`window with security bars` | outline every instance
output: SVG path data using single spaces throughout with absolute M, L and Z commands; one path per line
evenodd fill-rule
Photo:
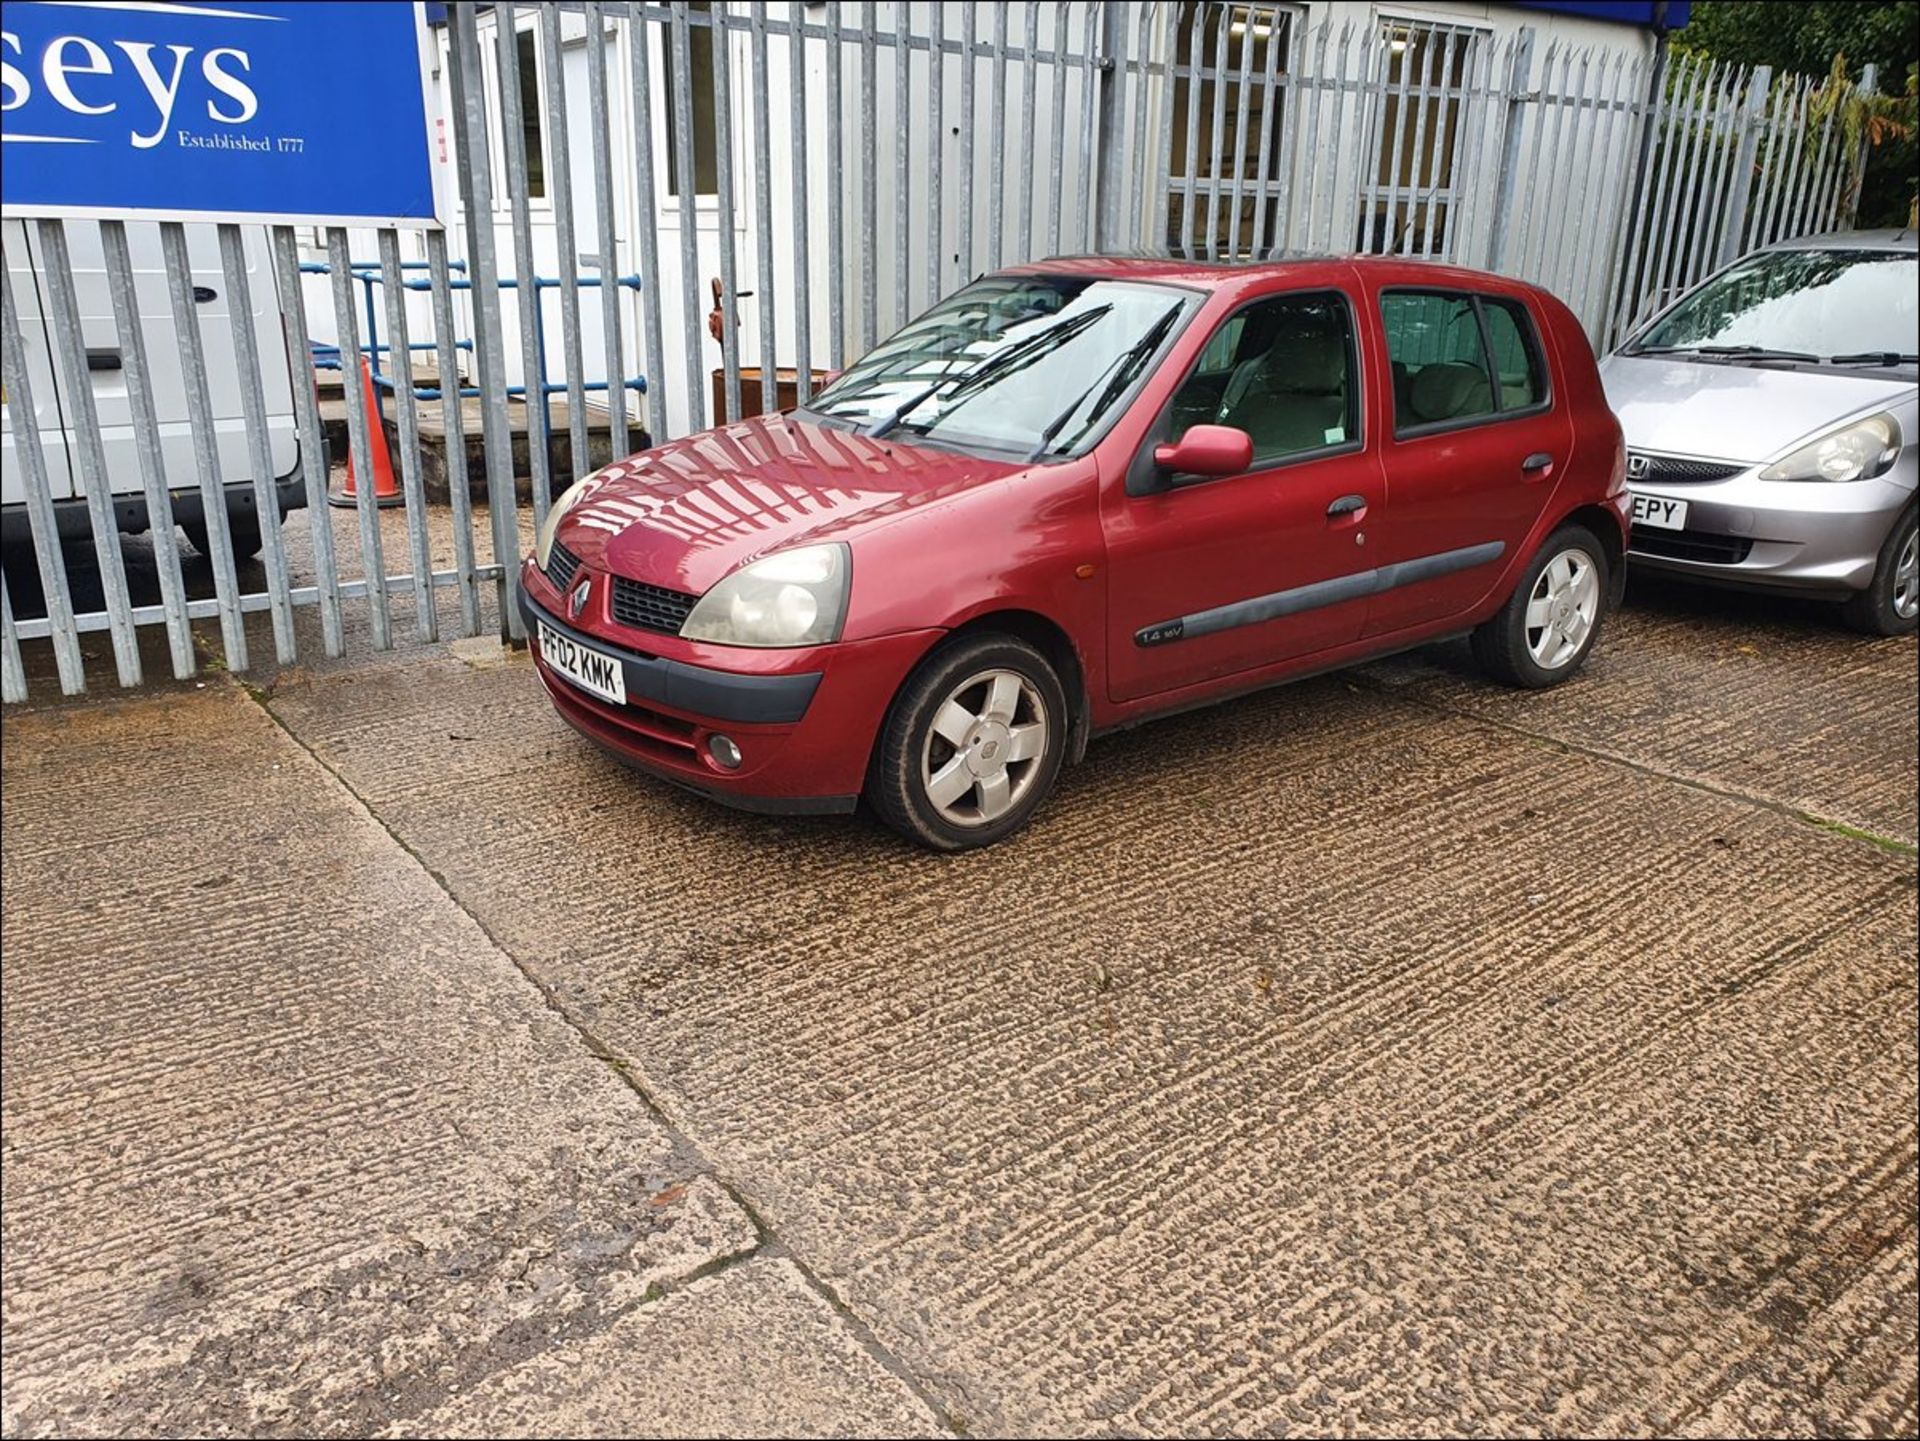
M 1362 186 L 1355 248 L 1364 253 L 1398 254 L 1453 259 L 1456 180 L 1464 138 L 1468 84 L 1476 47 L 1486 41 L 1485 33 L 1468 27 L 1384 18 L 1377 33 L 1385 73 L 1373 108 L 1367 182 Z
M 1281 143 L 1293 33 L 1298 17 L 1293 7 L 1271 4 L 1221 4 L 1214 0 L 1183 0 L 1177 20 L 1166 243 L 1176 252 L 1213 257 L 1243 256 L 1271 246 L 1279 232 Z M 1263 143 L 1267 160 L 1264 174 L 1260 165 Z

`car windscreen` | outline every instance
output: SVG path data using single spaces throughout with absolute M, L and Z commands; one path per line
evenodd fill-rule
M 869 433 L 926 436 L 952 445 L 1032 456 L 1067 453 L 1098 433 L 1188 310 L 1191 297 L 1181 290 L 1147 284 L 1061 275 L 989 277 L 963 289 L 884 341 L 806 405 L 811 414 L 856 425 Z
M 1623 348 L 1628 355 L 1650 352 L 1736 356 L 1742 353 L 1818 362 L 1912 364 L 1920 350 L 1920 262 L 1914 255 L 1861 249 L 1793 249 L 1758 253 L 1702 285 Z

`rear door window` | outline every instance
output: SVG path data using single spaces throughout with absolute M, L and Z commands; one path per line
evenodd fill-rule
M 1451 292 L 1389 291 L 1381 296 L 1382 321 L 1393 374 L 1396 433 L 1451 427 L 1526 409 L 1544 402 L 1547 394 L 1546 378 L 1530 323 L 1521 307 L 1512 301 Z
M 1547 386 L 1531 324 L 1520 305 L 1509 300 L 1482 297 L 1480 301 L 1498 384 L 1498 401 L 1501 410 L 1526 409 L 1547 399 Z

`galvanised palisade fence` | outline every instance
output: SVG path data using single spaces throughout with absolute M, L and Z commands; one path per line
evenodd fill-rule
M 85 688 L 86 637 L 105 634 L 120 684 L 143 680 L 139 627 L 163 628 L 173 675 L 192 675 L 202 647 L 242 671 L 258 647 L 289 664 L 301 651 L 520 630 L 505 596 L 525 531 L 592 455 L 670 437 L 780 403 L 782 366 L 793 396 L 980 271 L 1051 253 L 1147 249 L 1225 260 L 1308 251 L 1396 253 L 1492 269 L 1540 282 L 1568 301 L 1603 348 L 1665 298 L 1746 251 L 1784 236 L 1850 225 L 1860 167 L 1818 82 L 1660 54 L 1639 31 L 1579 47 L 1525 23 L 1496 34 L 1484 14 L 1391 19 L 1359 6 L 1074 0 L 1070 3 L 600 3 L 446 8 L 438 77 L 458 194 L 449 229 L 423 233 L 158 225 L 170 335 L 143 335 L 127 222 L 96 222 L 108 308 L 81 313 L 69 241 L 92 221 L 8 222 L 3 381 L 33 559 L 9 563 L 1 596 L 5 699 L 28 694 L 21 644 L 47 640 L 63 692 Z M 275 507 L 258 343 L 247 316 L 253 287 L 270 287 L 294 357 L 291 417 L 307 511 L 263 532 L 258 563 L 237 558 L 218 498 L 222 481 L 249 476 L 263 514 Z M 392 424 L 403 507 L 385 520 L 367 483 L 336 530 L 310 345 L 370 356 L 392 396 L 375 416 L 355 383 L 342 386 L 346 442 L 357 477 L 373 475 L 374 426 Z M 170 526 L 123 545 L 87 362 L 101 344 L 119 352 L 142 497 L 153 515 L 185 488 L 205 503 L 204 556 L 185 556 Z M 211 350 L 236 364 L 245 466 L 222 450 L 206 377 Z M 63 444 L 88 533 L 61 546 L 43 440 Z M 194 246 L 217 259 L 228 302 L 224 327 L 196 313 Z M 445 505 L 430 508 L 419 440 L 427 423 L 443 437 Z M 742 485 L 736 511 L 707 523 L 749 528 L 782 498 Z M 59 389 L 67 441 L 45 437 L 34 389 Z M 354 291 L 379 277 L 381 338 L 365 335 Z M 162 431 L 183 425 L 192 438 L 190 475 L 168 466 Z M 35 274 L 39 325 L 23 324 L 12 274 Z M 564 379 L 565 427 L 550 420 L 538 378 Z M 542 287 L 557 289 L 558 327 L 538 311 Z M 178 390 L 184 413 L 163 418 L 155 398 Z

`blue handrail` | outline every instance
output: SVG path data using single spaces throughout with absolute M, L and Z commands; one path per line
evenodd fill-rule
M 397 391 L 397 382 L 380 367 L 380 356 L 391 354 L 393 347 L 379 342 L 379 308 L 375 305 L 373 286 L 385 280 L 379 263 L 348 260 L 349 275 L 363 285 L 368 340 L 357 349 L 366 359 L 377 393 Z M 543 292 L 563 287 L 560 277 L 536 275 L 532 277 L 538 386 L 548 436 L 552 436 L 551 396 L 569 391 L 569 383 L 550 379 L 546 361 Z M 339 346 L 310 342 L 311 363 L 318 369 L 342 369 Z M 449 261 L 449 289 L 472 290 L 472 282 L 465 277 L 466 262 Z M 644 288 L 640 275 L 612 276 L 612 284 L 638 292 Z M 442 399 L 442 389 L 414 384 L 410 387 L 416 400 Z M 431 291 L 432 279 L 401 278 L 400 288 L 413 291 Z M 298 265 L 302 274 L 331 274 L 329 262 L 307 261 Z M 636 375 L 623 380 L 622 386 L 644 396 L 648 389 L 645 375 Z M 599 288 L 606 280 L 598 274 L 578 277 L 580 288 Z M 608 381 L 581 381 L 582 392 L 606 392 L 610 387 Z M 526 398 L 529 388 L 524 384 L 503 387 L 504 396 Z M 518 277 L 502 276 L 496 286 L 504 290 L 522 288 Z M 428 261 L 401 261 L 401 272 L 429 269 Z M 408 351 L 437 351 L 437 342 L 410 342 Z M 452 342 L 454 348 L 472 353 L 473 340 L 457 338 Z M 476 385 L 459 389 L 460 398 L 478 397 L 483 393 Z

